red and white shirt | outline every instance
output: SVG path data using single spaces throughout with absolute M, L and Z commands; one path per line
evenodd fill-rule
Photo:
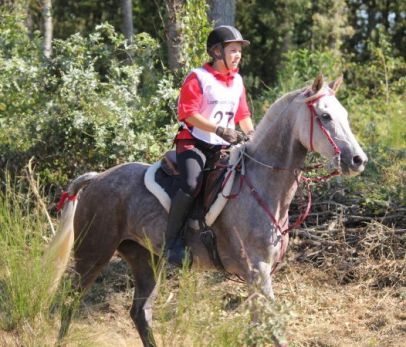
M 203 67 L 195 69 L 186 77 L 181 89 L 178 105 L 178 120 L 184 125 L 184 129 L 179 132 L 176 139 L 190 139 L 197 138 L 211 144 L 229 144 L 213 133 L 207 132 L 192 126 L 184 120 L 194 114 L 198 113 L 216 124 L 224 127 L 233 128 L 242 120 L 251 116 L 246 99 L 246 94 L 242 79 L 237 69 L 227 74 L 221 74 L 207 63 Z

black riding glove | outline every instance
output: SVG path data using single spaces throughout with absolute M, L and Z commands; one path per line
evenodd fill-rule
M 217 135 L 226 141 L 233 145 L 237 144 L 243 141 L 244 137 L 243 133 L 240 132 L 234 129 L 229 128 L 225 128 L 219 125 L 216 129 L 215 134 Z

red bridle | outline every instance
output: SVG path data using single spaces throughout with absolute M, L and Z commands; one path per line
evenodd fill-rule
M 316 165 L 314 166 L 299 170 L 293 170 L 296 174 L 296 179 L 299 186 L 300 181 L 305 183 L 308 199 L 307 203 L 304 209 L 302 210 L 297 219 L 293 224 L 284 229 L 283 228 L 286 223 L 286 219 L 281 225 L 274 215 L 265 199 L 263 199 L 253 185 L 246 173 L 243 167 L 241 171 L 239 190 L 236 194 L 231 194 L 224 198 L 232 199 L 238 196 L 242 188 L 243 183 L 246 183 L 251 193 L 257 202 L 265 212 L 273 224 L 283 237 L 288 232 L 298 227 L 306 220 L 310 211 L 312 202 L 310 183 L 325 181 L 332 177 L 340 174 L 339 169 L 336 169 L 332 172 L 326 175 L 311 178 L 300 175 L 300 171 L 308 171 L 319 168 L 323 165 Z M 313 141 L 314 133 L 314 122 L 315 118 L 320 129 L 327 139 L 333 148 L 336 157 L 340 157 L 341 151 L 332 138 L 328 130 L 323 125 L 316 112 L 314 105 L 323 97 L 330 94 L 323 94 L 305 103 L 310 111 L 310 150 L 314 151 Z M 291 171 L 293 169 L 276 167 L 257 162 L 273 170 L 286 171 Z M 281 252 L 280 258 L 277 263 L 281 260 L 284 254 Z M 281 241 L 281 250 L 283 246 L 283 238 L 282 236 Z M 248 157 L 256 161 L 255 159 L 245 154 Z
M 314 107 L 315 103 L 325 96 L 330 95 L 334 95 L 332 94 L 323 94 L 305 104 L 308 106 L 310 113 L 310 151 L 314 151 L 313 141 L 314 127 L 314 119 L 316 119 L 320 129 L 334 149 L 335 155 L 338 156 L 341 154 L 341 151 L 332 138 L 330 134 L 323 125 L 321 121 L 317 115 L 316 111 Z

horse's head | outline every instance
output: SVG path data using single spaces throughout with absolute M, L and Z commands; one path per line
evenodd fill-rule
M 337 169 L 341 169 L 342 173 L 346 175 L 355 175 L 361 173 L 364 169 L 368 159 L 366 155 L 355 138 L 350 128 L 348 120 L 348 114 L 346 110 L 334 96 L 342 81 L 342 77 L 332 82 L 328 85 L 324 84 L 322 75 L 319 75 L 315 80 L 312 86 L 305 92 L 304 101 L 308 107 L 303 108 L 305 115 L 301 116 L 302 123 L 299 130 L 301 143 L 310 151 L 318 152 L 333 163 Z

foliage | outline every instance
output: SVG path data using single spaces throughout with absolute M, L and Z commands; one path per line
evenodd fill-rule
M 265 86 L 273 86 L 276 80 L 278 71 L 283 65 L 284 60 L 281 58 L 289 49 L 297 47 L 294 42 L 307 42 L 310 36 L 309 28 L 305 26 L 311 7 L 311 1 L 307 0 L 288 1 L 272 0 L 252 0 L 248 1 L 237 1 L 237 13 L 236 24 L 242 33 L 252 44 L 247 48 L 242 67 L 247 76 L 246 80 L 248 88 L 257 93 Z
M 157 69 L 159 44 L 146 33 L 135 35 L 133 44 L 127 47 L 123 35 L 118 35 L 110 25 L 104 24 L 97 27 L 87 38 L 77 33 L 66 40 L 54 40 L 54 58 L 47 63 L 29 59 L 29 50 L 7 59 L 5 46 L 0 62 L 3 67 L 0 72 L 3 128 L 0 132 L 1 145 L 3 150 L 2 162 L 18 168 L 32 156 L 36 157 L 39 172 L 46 176 L 48 182 L 60 181 L 87 170 L 102 169 L 125 161 L 140 160 L 151 161 L 158 157 L 169 143 L 168 133 L 174 132 L 170 120 L 174 111 L 177 91 L 173 86 L 173 78 Z
M 378 42 L 380 34 L 376 29 L 379 25 L 383 26 L 385 33 L 394 47 L 394 54 L 398 57 L 405 57 L 405 2 L 401 0 L 379 2 L 366 0 L 339 0 L 333 2 L 325 0 L 236 0 L 236 25 L 252 43 L 244 58 L 243 72 L 249 77 L 247 85 L 257 93 L 263 85 L 276 86 L 278 78 L 277 73 L 283 66 L 283 54 L 291 50 L 306 48 L 312 50 L 333 49 L 337 55 L 351 53 L 357 62 L 366 62 L 370 57 L 367 47 L 367 41 Z M 90 0 L 77 1 L 69 0 L 53 0 L 54 38 L 65 39 L 78 32 L 85 36 L 94 31 L 95 26 L 106 21 L 113 25 L 116 31 L 120 31 L 122 20 L 122 10 L 119 2 L 111 0 L 102 1 Z M 160 41 L 165 41 L 164 7 L 166 3 L 162 0 L 147 1 L 143 0 L 132 0 L 134 24 L 134 32 L 139 33 L 146 32 Z M 8 3 L 21 3 L 21 12 L 28 16 L 31 34 L 41 30 L 41 2 L 29 0 L 19 0 Z M 184 1 L 186 7 L 195 7 L 191 20 L 206 20 L 202 15 L 207 7 L 207 1 L 201 0 Z M 199 36 L 204 35 L 203 29 L 190 32 L 200 41 Z M 161 50 L 164 56 L 165 46 Z
M 354 53 L 357 57 L 357 61 L 366 61 L 370 59 L 370 52 L 368 48 L 369 42 L 379 43 L 380 35 L 383 31 L 393 46 L 395 57 L 406 57 L 406 38 L 404 34 L 406 27 L 405 21 L 406 5 L 403 0 L 394 0 L 386 2 L 378 2 L 363 0 L 347 0 L 349 21 L 354 30 L 354 34 L 347 39 L 344 46 L 349 52 Z
M 336 56 L 334 52 L 329 50 L 313 52 L 305 48 L 287 52 L 284 56 L 284 68 L 279 70 L 278 75 L 278 82 L 277 86 L 264 88 L 260 96 L 256 98 L 253 104 L 254 113 L 258 121 L 274 101 L 279 97 L 291 91 L 299 89 L 311 84 L 316 76 L 321 73 L 326 77 L 337 77 L 342 74 L 344 62 Z
M 208 20 L 206 12 L 207 10 L 206 0 L 192 0 L 186 2 L 184 12 L 180 18 L 181 23 L 183 44 L 182 47 L 182 56 L 184 57 L 183 72 L 184 75 L 190 72 L 191 69 L 200 66 L 209 59 L 206 53 L 206 40 L 208 35 L 212 28 Z
M 333 50 L 317 51 L 312 52 L 307 48 L 287 52 L 284 56 L 286 62 L 283 69 L 280 70 L 278 74 L 278 87 L 284 93 L 303 87 L 306 83 L 308 84 L 312 83 L 314 78 L 320 73 L 326 76 L 334 76 L 338 77 L 342 72 L 342 68 L 343 62 L 335 54 Z
M 404 58 L 394 57 L 393 48 L 382 33 L 378 46 L 373 42 L 368 42 L 368 48 L 372 54 L 368 65 L 352 63 L 348 64 L 348 88 L 345 92 L 345 102 L 351 117 L 353 129 L 365 147 L 370 159 L 365 176 L 365 180 L 370 183 L 380 181 L 379 185 L 371 184 L 367 190 L 370 201 L 399 201 L 402 205 L 406 200 L 406 193 L 404 188 L 406 181 L 405 173 L 406 169 L 406 116 L 404 111 L 406 107 L 406 80 L 404 76 L 406 67 Z

